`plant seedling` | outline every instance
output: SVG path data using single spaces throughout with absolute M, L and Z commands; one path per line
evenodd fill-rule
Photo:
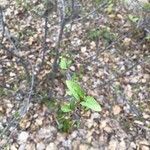
M 80 86 L 80 85 L 76 83 L 77 82 L 71 80 L 67 80 L 66 82 L 67 88 L 68 86 L 69 91 L 74 98 L 78 101 L 79 101 L 81 105 L 85 107 L 94 111 L 101 111 L 101 107 L 98 103 L 94 98 L 90 96 L 86 96 L 85 92 L 84 91 Z M 69 109 L 67 109 L 69 111 L 70 110 L 70 106 L 69 104 Z M 68 106 L 66 107 L 68 108 Z
M 67 95 L 71 96 L 71 98 L 69 102 L 61 104 L 57 111 L 57 121 L 58 129 L 63 132 L 69 132 L 72 128 L 73 127 L 79 127 L 80 123 L 79 124 L 79 120 L 75 120 L 73 119 L 73 115 L 76 111 L 77 109 L 83 107 L 81 108 L 91 109 L 91 110 L 100 112 L 101 111 L 101 107 L 97 101 L 92 97 L 87 95 L 84 90 L 76 81 L 76 77 L 73 76 L 72 80 L 66 80 L 66 85 L 68 89 L 66 92 Z M 71 60 L 66 57 L 62 56 L 60 59 L 60 61 L 59 65 L 62 70 L 67 70 L 70 66 L 72 62 Z M 100 36 L 100 32 L 99 30 L 93 32 L 91 38 L 94 39 L 98 38 Z
M 59 65 L 61 69 L 66 70 L 69 68 L 72 62 L 71 60 L 64 57 L 61 57 Z
M 129 13 L 128 17 L 131 22 L 135 23 L 140 19 L 136 16 L 134 16 L 130 14 Z
M 94 111 L 100 112 L 101 111 L 101 107 L 97 101 L 92 97 L 90 96 L 86 96 L 86 94 L 79 84 L 72 80 L 66 80 L 66 84 L 69 91 L 69 95 L 73 96 L 72 97 L 70 101 L 70 102 L 63 104 L 58 111 L 57 118 L 58 129 L 63 132 L 68 132 L 70 131 L 72 127 L 77 127 L 81 124 L 79 124 L 79 120 L 73 120 L 71 116 L 73 116 L 73 114 L 78 108 L 78 107 L 82 106 L 86 108 L 86 109 L 90 109 Z
M 85 107 L 94 111 L 99 111 L 97 112 L 101 111 L 101 107 L 98 103 L 93 97 L 89 96 L 88 96 L 86 97 L 85 97 L 83 102 L 79 103 L 83 106 L 85 106 Z

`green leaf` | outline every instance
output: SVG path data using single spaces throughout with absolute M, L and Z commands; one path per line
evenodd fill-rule
M 99 29 L 95 28 L 91 30 L 90 30 L 88 34 L 89 39 L 94 40 L 98 39 L 100 37 L 100 33 L 101 34 Z
M 63 119 L 58 121 L 59 125 L 58 123 L 58 129 L 62 132 L 66 132 L 67 133 L 71 130 L 73 122 L 72 124 L 72 121 L 69 119 L 67 119 L 63 118 Z
M 100 4 L 104 1 L 102 0 L 95 0 L 94 2 L 97 4 Z
M 86 96 L 84 100 L 86 100 L 80 103 L 81 105 L 86 107 L 92 110 L 97 111 L 101 111 L 101 107 L 97 101 L 92 97 L 91 96 L 87 96 L 87 98 Z
M 128 16 L 129 20 L 133 22 L 134 23 L 135 23 L 140 19 L 136 16 L 134 16 L 130 14 Z
M 106 10 L 108 13 L 112 13 L 114 4 L 110 3 L 106 9 Z
M 145 39 L 149 41 L 150 41 L 150 34 L 146 36 Z
M 16 118 L 20 117 L 20 115 L 18 111 L 17 110 L 14 114 L 15 119 Z
M 0 87 L 0 96 L 2 96 L 6 95 L 5 91 L 3 90 L 5 89 Z
M 62 57 L 60 61 L 60 65 L 59 63 L 60 68 L 65 70 L 68 69 L 72 62 L 72 61 L 64 57 Z
M 62 106 L 61 109 L 63 112 L 68 113 L 66 112 L 71 112 L 73 110 L 70 108 L 70 104 L 66 104 Z
M 145 3 L 143 7 L 143 8 L 145 11 L 149 11 L 150 9 L 150 3 Z
M 73 111 L 74 110 L 76 106 L 76 102 L 73 98 L 70 102 L 70 107 Z
M 55 99 L 50 99 L 46 97 L 44 97 L 41 102 L 43 104 L 47 107 L 49 107 L 47 108 L 51 110 L 55 110 L 59 107 L 58 106 Z
M 80 86 L 79 84 L 78 84 L 74 81 L 70 80 L 66 80 L 66 84 L 68 89 L 69 89 L 70 92 L 68 93 L 70 93 L 74 96 L 76 100 L 80 100 L 85 96 L 85 92 L 84 91 Z

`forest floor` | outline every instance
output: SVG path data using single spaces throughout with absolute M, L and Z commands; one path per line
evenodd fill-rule
M 45 7 L 37 1 L 31 5 L 16 4 L 17 1 L 7 2 L 6 0 L 4 12 L 6 27 L 3 43 L 8 51 L 0 46 L 0 133 L 1 137 L 0 142 L 0 149 L 21 150 L 108 150 L 150 150 L 150 37 L 144 33 L 144 29 L 138 28 L 135 24 L 137 18 L 121 7 L 115 6 L 111 4 L 104 8 L 96 11 L 72 23 L 68 23 L 65 27 L 60 47 L 61 56 L 69 58 L 72 62 L 67 71 L 64 71 L 59 68 L 58 75 L 51 81 L 51 75 L 52 64 L 54 60 L 56 43 L 59 29 L 58 18 L 55 13 L 51 13 L 48 18 L 48 27 L 46 43 L 46 49 L 44 61 L 44 66 L 36 76 L 35 84 L 36 90 L 31 96 L 29 103 L 30 109 L 25 115 L 17 120 L 12 120 L 18 117 L 18 109 L 25 106 L 29 93 L 30 86 L 27 81 L 27 76 L 20 58 L 30 61 L 31 66 L 26 67 L 30 70 L 29 74 L 32 74 L 32 67 L 36 70 L 42 60 L 41 58 L 42 54 L 45 49 L 45 43 L 43 43 L 45 27 L 44 20 L 40 15 Z M 79 122 L 78 126 L 69 125 L 67 132 L 61 132 L 58 128 L 56 107 L 60 104 L 69 99 L 66 95 L 66 87 L 65 82 L 68 74 L 80 84 L 87 94 L 94 97 L 103 109 L 99 112 L 78 108 L 71 119 Z M 83 12 L 94 9 L 88 0 L 89 8 L 84 9 Z M 53 99 L 49 97 L 53 94 Z

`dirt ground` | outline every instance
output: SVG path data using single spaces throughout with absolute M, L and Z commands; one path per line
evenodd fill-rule
M 65 74 L 60 68 L 55 78 L 51 78 L 52 64 L 54 60 L 56 43 L 59 30 L 60 27 L 58 17 L 55 12 L 51 12 L 48 16 L 46 47 L 44 42 L 45 22 L 45 18 L 41 15 L 44 11 L 44 5 L 38 0 L 33 1 L 30 5 L 26 5 L 17 1 L 7 1 L 2 3 L 5 21 L 6 25 L 3 40 L 0 45 L 0 145 L 0 149 L 21 150 L 137 150 L 150 150 L 150 38 L 144 26 L 137 26 L 137 19 L 140 19 L 119 4 L 108 3 L 106 6 L 96 10 L 96 4 L 91 5 L 91 1 L 83 2 L 83 9 L 81 15 L 71 24 L 69 21 L 65 26 L 59 49 L 62 55 L 68 55 L 73 62 Z M 57 126 L 56 111 L 55 106 L 48 106 L 55 101 L 58 105 L 69 99 L 66 93 L 66 88 L 65 81 L 68 74 L 76 79 L 86 92 L 89 95 L 93 96 L 102 107 L 102 112 L 96 112 L 80 108 L 72 115 L 71 119 L 79 122 L 79 126 L 72 126 L 67 133 L 61 132 Z M 24 66 L 25 64 L 30 75 L 40 66 L 43 50 L 45 53 L 44 64 L 40 71 L 35 75 L 34 92 L 30 95 L 30 86 L 26 70 Z M 18 117 L 25 112 L 27 102 L 29 106 L 29 110 L 23 116 Z M 1 31 L 2 29 L 2 20 L 1 22 Z M 24 60 L 28 60 L 27 64 Z

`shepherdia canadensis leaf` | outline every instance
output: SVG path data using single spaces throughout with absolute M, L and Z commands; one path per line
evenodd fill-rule
M 59 63 L 60 68 L 65 70 L 68 69 L 72 62 L 73 61 L 66 59 L 68 58 L 62 57 L 60 61 L 60 65 Z
M 68 113 L 66 112 L 71 112 L 73 110 L 70 108 L 70 104 L 66 104 L 62 106 L 61 109 L 63 112 Z
M 70 80 L 66 80 L 66 83 L 67 87 L 72 95 L 73 95 L 76 100 L 82 100 L 80 99 L 84 98 L 85 94 L 84 90 L 81 88 L 79 84 L 78 84 L 74 81 Z
M 129 20 L 135 23 L 140 19 L 136 16 L 134 16 L 130 14 L 128 16 Z
M 97 101 L 92 97 L 90 96 L 88 96 L 84 98 L 84 101 L 80 103 L 81 105 L 86 107 L 92 110 L 97 111 L 101 111 L 101 107 Z

